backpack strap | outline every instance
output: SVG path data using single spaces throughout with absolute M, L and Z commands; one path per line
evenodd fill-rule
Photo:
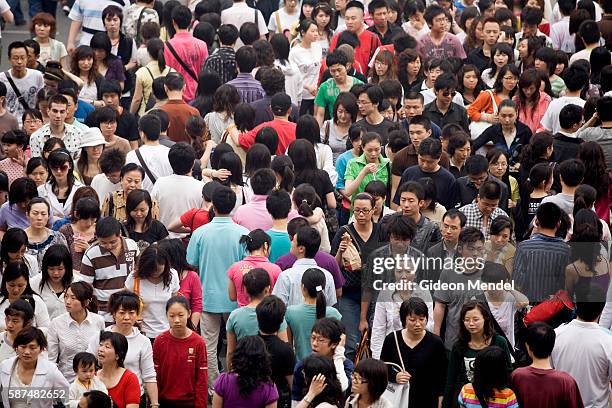
M 275 19 L 277 27 L 277 31 L 282 34 L 283 32 L 281 25 L 280 16 L 280 11 L 277 10 L 274 14 L 275 14 Z
M 136 28 L 135 38 L 139 46 L 141 38 L 140 37 L 140 31 L 142 23 L 141 20 L 143 16 L 145 11 L 146 11 L 147 7 L 143 7 L 139 14 L 137 21 Z

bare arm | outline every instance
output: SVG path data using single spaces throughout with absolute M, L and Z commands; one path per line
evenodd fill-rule
M 335 209 L 336 207 L 336 201 L 335 196 L 333 192 L 331 192 L 326 194 L 326 199 L 327 205 L 329 209 Z
M 175 220 L 168 226 L 168 230 L 172 232 L 179 233 L 187 233 L 192 232 L 190 228 L 183 225 L 182 221 L 179 218 Z
M 14 21 L 14 16 L 11 10 L 10 9 L 1 14 L 2 18 L 8 23 L 13 23 Z
M 134 150 L 138 149 L 139 145 L 139 141 L 137 140 L 131 140 L 133 141 L 129 141 L 130 146 L 132 150 Z
M 81 88 L 84 86 L 84 82 L 81 78 L 76 75 L 73 74 L 65 68 L 63 68 L 62 71 L 64 74 L 66 76 L 71 80 L 76 83 L 79 88 Z M 67 56 L 62 59 L 62 60 L 66 60 L 67 63 Z M 64 66 L 63 62 L 61 66 Z
M 227 332 L 226 339 L 227 337 L 227 348 L 226 361 L 227 359 L 226 365 L 227 367 L 231 367 L 231 357 L 236 346 L 236 337 L 235 333 L 231 332 Z
M 399 184 L 401 180 L 401 176 L 393 175 L 391 180 L 392 184 L 391 189 L 391 197 L 390 195 L 391 207 L 391 208 L 395 210 L 394 205 L 397 209 L 397 205 L 393 203 L 393 199 L 399 186 Z
M 444 316 L 446 309 L 446 305 L 442 303 L 438 302 L 435 304 L 434 311 L 434 334 L 440 336 L 442 322 L 444 318 Z
M 133 98 L 130 107 L 130 112 L 135 114 L 136 113 L 137 113 L 140 107 L 143 96 L 143 89 L 142 85 L 140 81 L 136 81 Z
M 223 408 L 223 397 L 219 396 L 216 392 L 213 391 L 213 395 L 212 408 Z
M 231 280 L 229 280 L 228 286 L 229 296 L 230 300 L 235 301 L 237 300 L 237 290 L 235 285 L 233 281 Z
M 281 340 L 285 342 L 288 342 L 288 335 L 289 328 L 287 328 L 287 329 L 283 331 L 279 331 L 277 334 L 277 337 Z
M 152 404 L 158 403 L 158 392 L 157 383 L 153 382 L 144 382 L 144 387 L 148 396 L 149 399 Z
M 67 51 L 70 55 L 71 54 L 75 51 L 76 47 L 75 45 L 76 39 L 81 30 L 82 24 L 82 22 L 78 21 L 72 21 L 71 23 L 67 44 Z
M 322 126 L 324 121 L 325 113 L 324 107 L 319 106 L 315 104 L 314 107 L 314 115 L 319 124 L 319 126 Z

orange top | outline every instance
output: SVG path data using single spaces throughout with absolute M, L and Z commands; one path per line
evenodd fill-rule
M 483 113 L 492 114 L 494 113 L 494 109 L 492 100 L 491 95 L 492 93 L 499 110 L 499 106 L 501 102 L 500 98 L 497 96 L 495 91 L 484 90 L 480 92 L 480 93 L 473 103 L 469 105 L 467 109 L 467 113 L 469 118 L 472 122 L 479 121 Z

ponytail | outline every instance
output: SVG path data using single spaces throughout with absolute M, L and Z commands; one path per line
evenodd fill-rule
M 282 179 L 278 188 L 284 190 L 290 193 L 293 191 L 295 177 L 292 159 L 285 155 L 276 156 L 276 157 L 272 160 L 270 168 Z
M 165 47 L 164 42 L 158 38 L 153 38 L 148 40 L 146 46 L 149 56 L 153 59 L 157 61 L 160 72 L 162 72 L 165 70 L 166 66 L 164 55 Z
M 299 214 L 303 217 L 311 217 L 314 213 L 314 208 L 321 207 L 321 203 L 317 194 L 315 190 L 311 185 L 305 183 L 300 185 L 293 191 L 293 199 L 296 206 Z
M 324 272 L 317 268 L 310 268 L 305 271 L 302 277 L 302 281 L 301 282 L 309 297 L 316 299 L 316 320 L 326 317 L 326 309 L 327 305 L 324 291 L 326 283 Z

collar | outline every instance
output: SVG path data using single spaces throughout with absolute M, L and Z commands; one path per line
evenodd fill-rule
M 74 325 L 78 327 L 81 326 L 86 323 L 90 324 L 92 323 L 91 318 L 91 313 L 88 311 L 87 310 L 86 317 L 81 324 L 79 324 L 71 317 L 69 313 L 67 313 L 67 316 L 69 320 L 68 322 L 68 326 Z
M 183 37 L 184 38 L 193 38 L 192 34 L 190 32 L 186 31 L 184 32 L 179 32 L 175 33 L 174 37 L 172 38 L 174 39 L 178 37 L 179 38 Z
M 302 258 L 296 260 L 293 266 L 295 267 L 296 265 L 311 266 L 317 266 L 315 259 L 311 258 Z
M 578 140 L 581 141 L 578 137 L 577 133 L 569 133 L 562 130 L 559 130 L 559 131 L 556 136 L 556 138 L 560 138 L 558 137 L 561 136 L 566 139 Z
M 254 194 L 251 199 L 250 202 L 263 202 L 265 203 L 267 199 L 267 195 L 260 195 Z
M 254 79 L 251 73 L 238 73 L 236 77 L 236 79 L 240 78 L 241 79 L 249 79 L 254 80 Z
M 389 159 L 382 156 L 382 155 L 383 154 L 379 155 L 379 169 L 384 166 L 390 161 Z M 367 163 L 366 159 L 365 158 L 365 153 L 355 159 L 357 160 L 356 161 L 362 164 L 366 165 Z
M 226 224 L 233 223 L 231 217 L 227 216 L 216 216 L 209 222 L 214 223 L 222 223 Z

